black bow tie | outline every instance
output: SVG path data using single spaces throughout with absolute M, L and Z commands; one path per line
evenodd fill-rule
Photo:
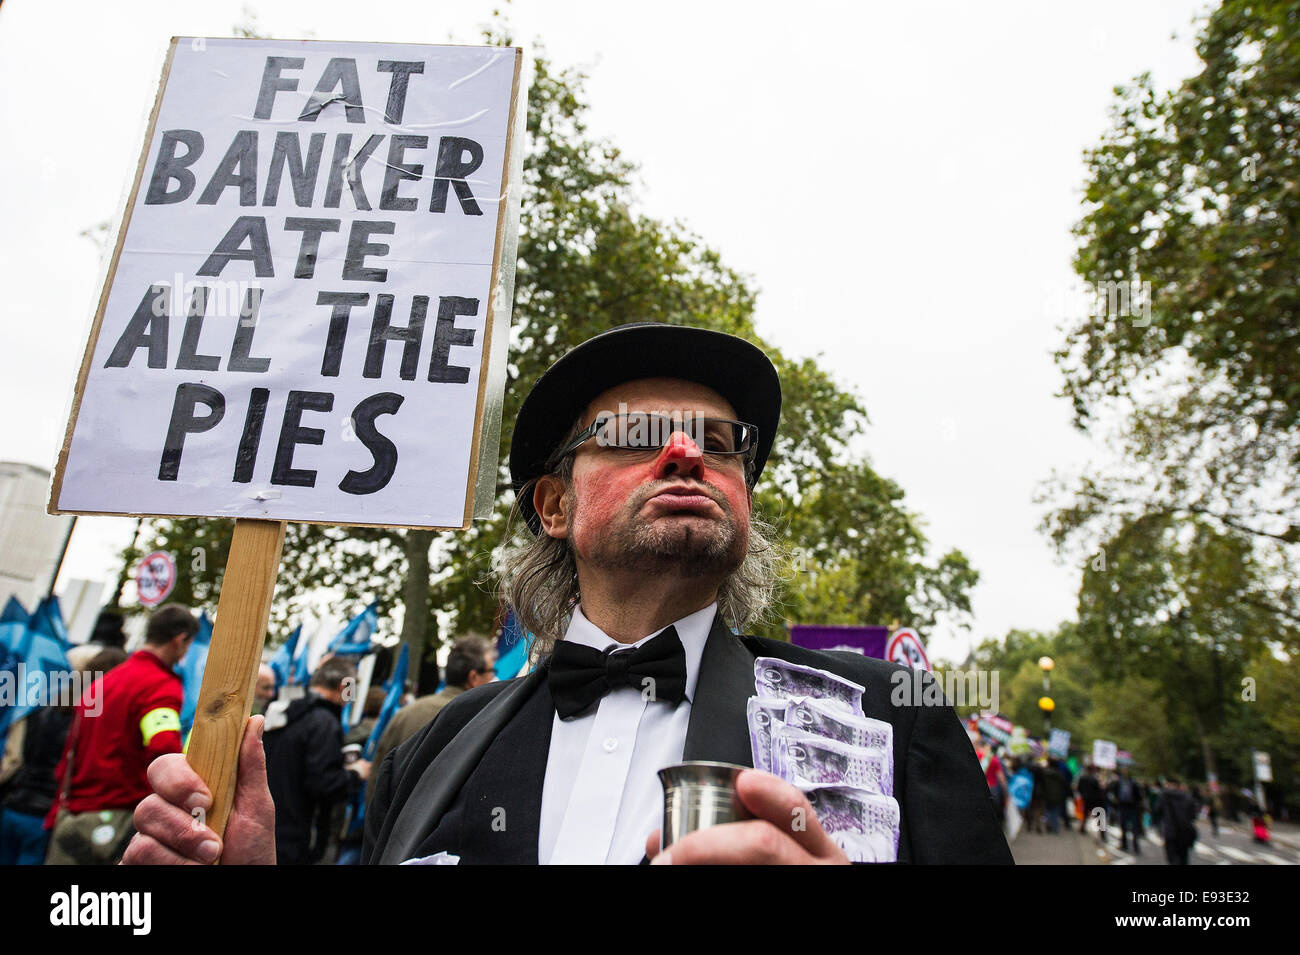
M 558 715 L 564 720 L 584 712 L 614 688 L 628 686 L 643 692 L 648 700 L 678 703 L 685 697 L 686 677 L 685 651 L 675 628 L 670 626 L 642 646 L 632 650 L 622 650 L 612 647 L 602 652 L 590 647 L 562 640 L 557 644 L 551 660 L 548 684 Z

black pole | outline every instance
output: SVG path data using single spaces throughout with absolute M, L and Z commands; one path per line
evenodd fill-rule
M 77 518 L 73 516 L 64 539 L 62 546 L 60 550 L 58 559 L 48 586 L 47 596 L 54 596 L 55 587 L 70 541 L 74 529 L 75 529 Z M 0 4 L 4 1 L 0 0 Z
M 125 561 L 119 575 L 115 592 L 109 603 L 105 605 L 105 610 L 120 610 L 120 603 L 125 584 L 128 579 L 131 565 L 129 561 Z M 137 521 L 130 550 L 133 554 L 136 551 L 144 518 L 140 517 Z

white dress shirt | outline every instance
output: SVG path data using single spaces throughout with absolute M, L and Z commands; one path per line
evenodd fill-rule
M 540 811 L 538 857 L 540 864 L 638 864 L 645 854 L 646 837 L 662 825 L 663 797 L 657 770 L 681 761 L 703 650 L 718 607 L 715 603 L 673 623 L 685 649 L 686 674 L 685 699 L 678 704 L 646 700 L 640 689 L 628 686 L 613 689 L 592 710 L 566 721 L 554 715 Z M 619 645 L 589 621 L 576 607 L 564 639 L 600 650 Z M 655 631 L 630 646 L 638 647 L 663 631 Z

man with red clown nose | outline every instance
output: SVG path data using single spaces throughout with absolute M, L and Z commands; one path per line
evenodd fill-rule
M 746 708 L 755 691 L 755 660 L 765 657 L 861 687 L 861 718 L 888 724 L 892 737 L 892 786 L 897 805 L 897 861 L 917 863 L 1009 863 L 1011 859 L 969 739 L 950 706 L 892 702 L 894 664 L 848 653 L 824 653 L 740 633 L 760 619 L 775 588 L 777 561 L 767 528 L 753 513 L 753 490 L 771 451 L 780 415 L 781 389 L 774 366 L 761 350 L 741 338 L 703 329 L 645 323 L 616 327 L 573 348 L 540 377 L 522 405 L 513 430 L 510 463 L 520 532 L 496 568 L 502 594 L 533 638 L 534 669 L 526 676 L 478 687 L 453 700 L 426 727 L 388 756 L 372 775 L 363 861 L 374 864 L 572 863 L 659 864 L 835 864 L 850 860 L 820 823 L 804 789 L 754 768 L 736 778 L 738 797 L 754 818 L 694 831 L 660 850 L 663 797 L 658 770 L 685 760 L 754 765 Z M 149 772 L 155 791 L 138 809 L 128 863 L 274 863 L 273 808 L 265 786 L 260 717 L 253 717 L 243 742 L 236 794 L 224 841 L 190 816 L 211 797 L 182 756 L 159 758 Z

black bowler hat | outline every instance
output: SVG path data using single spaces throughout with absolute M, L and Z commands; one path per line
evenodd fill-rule
M 540 521 L 529 494 L 522 493 L 525 484 L 547 473 L 547 464 L 589 403 L 604 391 L 619 384 L 643 378 L 674 378 L 698 382 L 716 391 L 732 405 L 739 420 L 757 427 L 757 445 L 753 465 L 753 481 L 757 481 L 771 450 L 780 416 L 781 390 L 776 368 L 761 349 L 740 337 L 705 329 L 659 323 L 632 323 L 615 327 L 581 343 L 559 359 L 539 378 L 523 402 L 515 423 L 510 455 L 511 478 L 520 510 L 534 534 L 540 532 Z

